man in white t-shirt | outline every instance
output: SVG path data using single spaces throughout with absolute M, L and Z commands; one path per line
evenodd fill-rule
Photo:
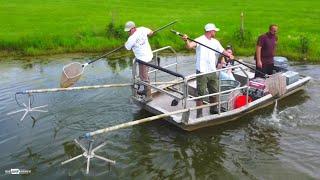
M 148 28 L 144 27 L 136 27 L 134 22 L 130 21 L 128 21 L 125 25 L 124 31 L 128 32 L 129 33 L 129 37 L 126 43 L 125 42 L 125 47 L 127 50 L 131 50 L 134 52 L 135 58 L 141 61 L 148 62 L 152 61 L 153 55 L 148 39 L 148 36 L 152 36 L 153 35 L 153 31 Z M 141 64 L 139 64 L 139 76 L 142 81 L 149 82 L 148 67 L 148 66 Z M 147 99 L 151 98 L 151 87 L 139 86 L 142 87 L 138 89 L 138 94 L 142 94 L 146 95 Z
M 181 38 L 186 42 L 186 47 L 189 49 L 196 49 L 196 74 L 202 73 L 206 73 L 211 72 L 216 70 L 216 64 L 220 55 L 220 54 L 208 48 L 189 40 L 187 35 L 185 35 Z M 219 29 L 214 24 L 210 23 L 205 25 L 204 29 L 205 31 L 204 35 L 200 36 L 194 40 L 216 50 L 221 53 L 232 59 L 234 58 L 232 54 L 230 54 L 226 51 L 224 49 L 220 43 L 215 37 L 216 33 Z M 211 73 L 211 74 L 199 76 L 196 78 L 197 82 L 197 92 L 198 96 L 204 96 L 207 88 L 209 93 L 210 94 L 217 92 L 218 88 L 218 81 L 216 73 Z M 210 106 L 210 113 L 213 114 L 218 113 L 217 106 Z M 210 96 L 209 99 L 210 103 L 214 103 L 217 102 L 217 96 Z M 197 109 L 197 117 L 202 117 L 202 109 Z M 199 99 L 196 103 L 198 107 L 199 106 L 203 105 L 203 100 Z

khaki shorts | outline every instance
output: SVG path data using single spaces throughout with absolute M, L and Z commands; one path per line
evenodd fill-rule
M 198 96 L 202 96 L 206 94 L 206 90 L 208 87 L 208 90 L 209 94 L 216 93 L 218 89 L 218 81 L 216 73 L 212 73 L 210 74 L 199 76 L 196 77 L 197 85 L 197 94 Z M 195 73 L 200 74 L 200 72 L 198 71 Z M 200 98 L 199 100 L 201 100 Z
M 139 76 L 142 81 L 149 82 L 149 77 L 148 73 L 149 67 L 143 64 L 139 64 Z

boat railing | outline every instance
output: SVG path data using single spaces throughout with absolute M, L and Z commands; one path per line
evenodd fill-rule
M 193 101 L 205 98 L 214 96 L 218 96 L 218 102 L 212 103 L 211 106 L 219 105 L 218 106 L 218 114 L 222 113 L 221 112 L 221 105 L 227 102 L 221 101 L 221 96 L 224 94 L 232 93 L 232 92 L 245 89 L 247 93 L 246 94 L 246 103 L 247 105 L 249 100 L 248 93 L 249 85 L 248 87 L 249 81 L 249 76 L 246 72 L 241 65 L 232 65 L 234 66 L 229 66 L 225 68 L 221 69 L 217 69 L 214 71 L 204 73 L 194 74 L 185 77 L 185 84 L 188 84 L 189 81 L 201 76 L 217 73 L 231 69 L 235 70 L 236 69 L 240 69 L 246 77 L 246 85 L 238 87 L 233 88 L 228 90 L 221 91 L 221 80 L 222 79 L 218 78 L 218 92 L 204 95 L 203 96 L 189 97 L 187 91 L 187 94 L 184 105 L 186 109 L 188 101 Z
M 175 62 L 164 66 L 161 66 L 163 68 L 168 68 L 174 66 L 175 66 L 175 72 L 178 72 L 178 57 L 176 52 L 171 46 L 168 46 L 164 47 L 157 49 L 151 52 L 155 55 L 154 56 L 155 62 L 154 60 L 155 65 L 156 65 L 160 66 L 160 61 L 161 61 L 159 56 L 159 52 L 160 53 L 166 50 L 169 50 L 174 54 L 175 58 Z M 154 81 L 157 82 L 157 74 L 158 76 L 157 71 L 158 73 L 159 69 L 155 69 L 148 72 L 150 75 L 150 73 L 154 73 Z
M 135 59 L 134 58 L 133 67 L 133 81 L 134 85 L 137 84 L 143 84 L 143 85 L 151 87 L 151 88 L 166 94 L 174 98 L 175 99 L 181 100 L 183 98 L 181 95 L 177 95 L 166 90 L 162 87 L 159 86 L 167 84 L 168 85 L 173 85 L 178 83 L 182 83 L 185 77 L 181 74 L 177 72 L 178 70 L 178 59 L 176 51 L 170 46 L 166 46 L 166 47 L 161 48 L 153 51 L 154 55 L 154 63 L 149 63 Z M 138 74 L 136 72 L 137 64 L 140 64 L 139 63 L 153 68 L 155 68 L 147 73 L 151 74 L 149 73 L 154 73 L 154 82 L 150 82 L 150 83 L 142 81 L 138 78 Z M 170 50 L 175 56 L 175 63 L 172 63 L 164 66 L 160 66 L 159 55 L 162 52 L 167 50 Z M 159 71 L 164 72 L 168 74 L 173 76 L 174 78 L 173 80 L 164 82 L 157 82 L 159 73 L 156 73 Z M 173 71 L 167 68 L 174 66 L 175 66 L 175 71 Z
M 178 66 L 177 53 L 171 46 L 167 46 L 153 51 L 155 59 L 154 63 L 149 63 L 138 60 L 135 59 L 133 65 L 133 84 L 142 84 L 158 91 L 172 97 L 177 100 L 182 101 L 182 106 L 184 109 L 189 107 L 188 102 L 206 98 L 214 96 L 218 97 L 218 101 L 214 103 L 209 103 L 208 107 L 213 106 L 218 106 L 218 115 L 221 111 L 222 104 L 228 101 L 221 101 L 221 96 L 236 91 L 241 91 L 246 90 L 246 104 L 248 104 L 249 99 L 248 95 L 249 83 L 249 76 L 246 72 L 241 65 L 237 65 L 229 66 L 225 68 L 221 69 L 216 69 L 215 71 L 204 73 L 194 74 L 186 76 L 182 75 L 183 74 L 178 73 Z M 229 69 L 238 70 L 242 71 L 246 78 L 246 82 L 244 86 L 236 87 L 229 89 L 221 91 L 221 81 L 218 77 L 218 91 L 214 93 L 208 94 L 201 96 L 190 96 L 188 91 L 190 81 L 196 79 L 197 77 L 229 70 Z M 147 73 L 154 73 L 154 82 L 146 82 L 142 81 L 138 78 L 138 74 L 136 74 L 136 66 L 140 63 L 146 65 L 150 67 L 155 68 Z M 160 66 L 158 59 L 159 53 L 166 50 L 169 50 L 175 54 L 176 58 L 174 63 L 170 63 L 164 66 Z M 167 81 L 173 83 L 167 83 L 168 86 L 157 86 L 159 82 L 160 85 L 162 81 L 157 82 L 158 78 L 158 71 L 167 73 L 175 77 L 175 80 Z M 179 93 L 174 93 L 170 90 L 169 90 L 164 87 L 172 86 L 176 86 L 179 85 Z M 175 71 L 168 69 L 168 67 L 173 67 L 171 66 L 176 66 Z M 188 123 L 187 119 L 184 123 Z

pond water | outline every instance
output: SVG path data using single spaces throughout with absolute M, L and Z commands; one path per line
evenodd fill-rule
M 81 158 L 65 165 L 60 165 L 63 161 L 82 153 L 81 149 L 72 140 L 84 134 L 84 133 L 153 115 L 133 103 L 130 99 L 131 91 L 128 87 L 79 91 L 34 94 L 32 99 L 33 107 L 48 104 L 47 113 L 33 112 L 20 122 L 23 112 L 8 116 L 7 113 L 20 109 L 21 102 L 26 102 L 26 96 L 17 95 L 16 100 L 14 94 L 20 90 L 54 88 L 58 87 L 63 66 L 68 63 L 78 61 L 82 63 L 89 61 L 89 57 L 78 58 L 70 56 L 64 56 L 25 61 L 0 62 L 0 179 L 72 179 L 80 179 L 93 177 L 101 179 L 233 179 L 318 179 L 320 175 L 320 80 L 320 65 L 296 65 L 289 68 L 302 74 L 314 77 L 304 90 L 278 102 L 276 110 L 273 105 L 247 115 L 234 122 L 202 129 L 192 132 L 186 132 L 165 121 L 156 121 L 100 135 L 95 138 L 97 143 L 107 141 L 106 145 L 95 153 L 116 161 L 115 166 L 96 159 L 92 160 L 89 175 L 85 175 L 86 165 L 85 159 Z M 75 86 L 119 83 L 129 83 L 131 78 L 131 59 L 107 60 L 103 59 L 87 67 L 83 76 Z M 179 71 L 183 73 L 194 71 L 194 61 L 188 61 L 189 55 L 182 55 L 178 57 L 179 65 Z M 9 175 L 6 171 L 14 168 L 30 170 L 31 174 L 23 175 Z M 165 62 L 173 57 L 163 57 Z

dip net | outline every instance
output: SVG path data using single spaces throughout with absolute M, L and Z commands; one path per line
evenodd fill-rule
M 69 87 L 76 83 L 80 78 L 83 72 L 83 68 L 84 69 L 82 64 L 78 62 L 74 62 L 72 63 L 67 65 L 63 67 L 63 70 L 60 83 L 60 87 L 65 88 Z

